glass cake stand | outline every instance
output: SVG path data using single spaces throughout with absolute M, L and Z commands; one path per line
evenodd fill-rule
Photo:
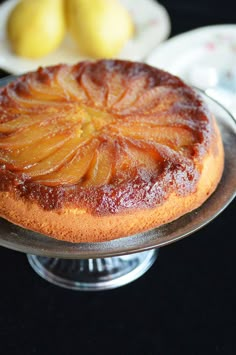
M 158 228 L 139 234 L 125 237 L 107 242 L 95 243 L 72 243 L 59 241 L 17 226 L 3 219 L 0 219 L 0 245 L 8 248 L 26 253 L 30 264 L 37 274 L 53 284 L 76 290 L 101 290 L 110 289 L 127 284 L 144 274 L 151 266 L 157 258 L 159 248 L 189 235 L 193 233 L 211 221 L 225 209 L 235 196 L 236 192 L 236 122 L 232 116 L 223 106 L 199 91 L 216 117 L 222 134 L 225 152 L 225 166 L 222 178 L 214 194 L 198 209 L 181 217 L 175 221 Z M 7 80 L 0 80 L 0 84 L 4 85 Z

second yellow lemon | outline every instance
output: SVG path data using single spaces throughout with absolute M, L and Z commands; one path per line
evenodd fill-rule
M 126 8 L 117 0 L 66 0 L 66 11 L 67 25 L 70 33 L 76 42 L 82 54 L 96 58 L 110 58 L 116 56 L 121 50 L 128 40 L 132 37 L 134 30 L 133 22 Z

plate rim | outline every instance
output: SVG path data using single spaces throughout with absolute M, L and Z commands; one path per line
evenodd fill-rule
M 159 60 L 171 51 L 171 47 L 178 46 L 185 44 L 185 47 L 190 41 L 192 44 L 192 37 L 204 37 L 210 34 L 214 34 L 217 31 L 230 32 L 234 32 L 236 38 L 236 24 L 226 24 L 212 25 L 200 27 L 179 34 L 171 37 L 162 43 L 152 51 L 149 54 L 146 59 L 146 63 L 150 65 L 157 66 L 155 63 L 156 60 Z

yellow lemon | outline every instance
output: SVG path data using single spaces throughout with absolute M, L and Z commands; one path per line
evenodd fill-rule
M 127 10 L 119 1 L 115 0 L 66 0 L 66 11 L 67 25 L 70 33 L 78 45 L 81 53 L 96 58 L 109 58 L 117 56 L 128 40 L 132 37 L 134 30 L 134 25 L 131 17 Z
M 46 55 L 55 50 L 59 46 L 65 35 L 65 30 L 64 5 L 62 0 L 22 0 L 14 7 L 7 20 L 7 35 L 13 51 L 17 55 L 29 58 L 38 58 Z

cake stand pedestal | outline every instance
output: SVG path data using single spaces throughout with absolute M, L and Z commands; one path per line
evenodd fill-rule
M 146 251 L 129 255 L 113 257 L 79 260 L 81 259 L 73 259 L 75 260 L 56 258 L 50 258 L 42 256 L 31 255 L 27 255 L 30 264 L 36 273 L 48 281 L 59 286 L 76 290 L 95 291 L 115 288 L 129 283 L 135 280 L 144 274 L 153 264 L 156 259 L 158 253 L 158 249 L 154 250 Z
M 135 235 L 100 243 L 72 243 L 55 240 L 46 236 L 17 226 L 3 219 L 0 219 L 0 245 L 9 248 L 26 253 L 30 264 L 35 271 L 45 279 L 57 285 L 76 290 L 101 290 L 114 288 L 129 283 L 142 275 L 151 267 L 157 256 L 158 248 L 190 235 L 211 221 L 226 208 L 236 195 L 236 122 L 230 113 L 221 105 L 198 90 L 216 118 L 222 135 L 225 153 L 225 163 L 223 176 L 216 190 L 200 208 L 170 223 L 149 231 Z

